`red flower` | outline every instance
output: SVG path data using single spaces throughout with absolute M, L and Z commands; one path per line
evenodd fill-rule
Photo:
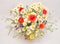
M 39 28 L 42 29 L 46 26 L 42 23 L 42 24 L 39 25 Z
M 47 14 L 47 10 L 43 9 L 43 14 Z
M 28 20 L 32 22 L 36 20 L 36 15 L 31 14 L 31 15 L 28 16 Z
M 24 18 L 20 17 L 18 20 L 19 23 L 23 23 L 24 22 Z
M 20 7 L 19 9 L 19 13 L 20 12 L 25 8 Z

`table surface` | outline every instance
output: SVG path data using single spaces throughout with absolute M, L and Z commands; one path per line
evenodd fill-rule
M 60 0 L 0 0 L 0 44 L 60 44 L 60 27 L 59 29 L 60 25 L 60 19 L 59 21 L 60 15 Z M 8 10 L 9 11 L 10 10 L 20 3 L 23 3 L 25 5 L 34 3 L 35 2 L 40 2 L 44 5 L 51 11 L 53 10 L 54 11 L 53 15 L 54 14 L 53 18 L 54 16 L 54 20 L 57 20 L 54 22 L 56 22 L 58 30 L 53 31 L 55 32 L 49 33 L 50 34 L 44 37 L 40 40 L 31 40 L 33 41 L 22 40 L 18 39 L 20 40 L 16 39 L 12 38 L 12 37 L 7 35 L 8 33 L 8 29 L 5 28 L 7 24 L 4 20 L 6 17 L 10 17 L 8 16 L 9 14 Z M 9 23 L 8 22 L 8 24 L 9 24 Z

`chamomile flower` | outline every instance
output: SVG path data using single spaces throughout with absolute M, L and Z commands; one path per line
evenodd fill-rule
M 21 33 L 21 29 L 17 29 L 17 31 L 16 29 L 17 33 Z
M 31 30 L 35 30 L 35 25 L 32 25 L 30 26 Z
M 35 37 L 34 33 L 33 35 L 32 33 L 30 36 L 30 39 L 34 39 Z
M 31 30 L 28 29 L 26 32 L 26 35 L 30 35 L 32 33 Z
M 27 24 L 27 22 L 24 22 L 23 25 L 26 26 Z
M 32 7 L 33 9 L 37 6 L 35 2 L 34 4 L 31 5 L 31 9 Z

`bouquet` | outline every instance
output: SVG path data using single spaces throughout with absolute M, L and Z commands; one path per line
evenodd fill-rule
M 49 24 L 47 19 L 48 11 L 46 7 L 41 5 L 41 3 L 40 2 L 36 3 L 31 4 L 33 5 L 29 5 L 23 6 L 20 2 L 20 4 L 10 11 L 10 15 L 11 14 L 14 16 L 11 18 L 7 18 L 13 22 L 11 22 L 12 26 L 10 27 L 14 28 L 10 30 L 14 30 L 15 34 L 16 32 L 18 36 L 21 36 L 19 35 L 24 36 L 25 39 L 30 40 L 37 38 L 39 35 L 39 37 L 44 35 L 45 33 L 45 31 L 50 30 L 51 26 L 52 28 L 52 23 L 49 28 Z M 47 27 L 48 27 L 48 28 L 47 29 Z

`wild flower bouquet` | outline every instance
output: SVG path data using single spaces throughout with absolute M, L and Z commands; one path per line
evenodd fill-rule
M 48 20 L 47 22 L 47 16 L 48 12 L 46 8 L 46 7 L 43 6 L 39 3 L 32 3 L 34 4 L 27 6 L 29 5 L 24 6 L 21 4 L 20 4 L 16 7 L 10 11 L 10 13 L 11 15 L 12 13 L 14 17 L 13 18 L 9 18 L 12 22 L 10 23 L 14 25 L 12 26 L 14 30 L 18 35 L 18 36 L 21 35 L 25 37 L 25 39 L 28 39 L 29 40 L 37 38 L 39 36 L 43 36 L 46 30 L 47 30 L 46 27 L 48 27 L 47 24 Z M 15 14 L 13 14 L 13 13 L 14 13 Z

